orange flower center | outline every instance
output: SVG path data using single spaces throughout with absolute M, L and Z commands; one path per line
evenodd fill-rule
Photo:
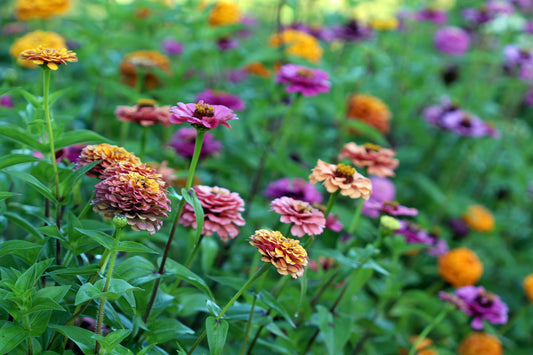
M 201 119 L 205 117 L 214 117 L 214 109 L 212 105 L 206 104 L 202 102 L 195 105 L 196 108 L 194 113 L 193 114 L 194 117 Z
M 303 69 L 299 69 L 298 72 L 297 72 L 300 77 L 309 78 L 313 78 L 314 76 L 314 72 L 310 70 L 301 68 Z
M 337 176 L 341 176 L 347 178 L 352 178 L 356 171 L 355 168 L 352 167 L 341 163 L 337 165 L 336 174 Z

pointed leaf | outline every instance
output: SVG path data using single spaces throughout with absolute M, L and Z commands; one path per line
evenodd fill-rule
M 197 197 L 195 191 L 191 188 L 188 192 L 184 187 L 181 191 L 183 197 L 186 201 L 188 203 L 193 207 L 195 213 L 196 223 L 196 232 L 194 242 L 194 246 L 198 243 L 203 228 L 204 220 L 204 212 L 200 202 Z
M 10 212 L 5 212 L 4 215 L 5 217 L 14 223 L 18 225 L 24 229 L 31 234 L 39 239 L 44 239 L 44 237 L 37 228 L 36 228 L 27 220 L 22 217 L 18 214 Z
M 42 183 L 35 177 L 29 174 L 20 172 L 9 172 L 10 175 L 14 177 L 13 180 L 22 180 L 29 184 L 45 197 L 56 204 L 57 201 L 51 189 L 47 187 Z
M 56 140 L 55 145 L 55 149 L 60 149 L 69 146 L 81 143 L 86 143 L 90 144 L 97 143 L 110 143 L 110 141 L 97 133 L 89 130 L 74 130 L 76 131 L 65 132 L 60 138 Z
M 0 354 L 9 354 L 9 352 L 15 348 L 25 339 L 27 335 L 27 331 L 23 328 L 17 325 L 9 324 L 11 323 L 6 323 L 0 330 Z
M 154 254 L 159 253 L 148 247 L 147 247 L 140 243 L 131 241 L 124 241 L 119 243 L 117 250 L 118 251 L 128 252 L 141 253 L 150 253 Z
M 166 269 L 167 273 L 171 274 L 175 276 L 179 279 L 185 280 L 198 288 L 208 295 L 211 299 L 215 299 L 211 291 L 205 281 L 200 277 L 188 269 L 183 265 L 171 259 L 167 259 L 167 267 Z
M 28 134 L 19 128 L 15 126 L 9 125 L 0 125 L 0 136 L 3 136 L 11 140 L 30 147 L 31 148 L 38 151 L 43 152 L 47 151 L 49 149 L 47 145 L 41 143 L 37 140 L 28 135 Z
M 227 321 L 223 320 L 217 321 L 215 317 L 211 316 L 206 319 L 206 328 L 209 348 L 212 355 L 221 355 L 225 344 L 228 330 L 229 326 Z
M 114 248 L 115 243 L 113 239 L 103 232 L 85 229 L 79 228 L 75 228 L 77 231 L 87 236 L 106 248 L 106 249 L 110 250 Z
M 95 334 L 91 331 L 80 327 L 59 325 L 50 324 L 49 327 L 56 330 L 65 336 L 70 339 L 82 350 L 84 354 L 93 354 L 95 347 L 95 340 L 91 337 Z
M 20 195 L 19 193 L 7 192 L 0 192 L 0 200 L 2 200 L 15 196 Z
M 0 170 L 10 166 L 24 163 L 31 162 L 40 161 L 41 159 L 30 155 L 20 154 L 10 154 L 0 158 Z
M 270 293 L 266 292 L 262 292 L 258 294 L 258 300 L 263 303 L 269 308 L 270 308 L 274 310 L 282 316 L 283 316 L 288 323 L 294 328 L 296 327 L 289 314 L 278 302 Z

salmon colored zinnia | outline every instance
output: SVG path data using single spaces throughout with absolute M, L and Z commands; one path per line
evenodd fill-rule
M 250 240 L 250 244 L 257 248 L 262 255 L 261 261 L 272 263 L 276 268 L 279 274 L 284 275 L 290 274 L 292 278 L 303 277 L 304 269 L 309 260 L 306 250 L 300 244 L 299 240 L 285 238 L 279 231 L 262 230 L 257 230 Z
M 501 343 L 497 337 L 483 332 L 473 332 L 465 338 L 459 347 L 458 352 L 459 355 L 503 355 L 503 349 Z
M 364 200 L 368 200 L 372 192 L 372 187 L 370 179 L 367 178 L 357 172 L 356 169 L 348 165 L 342 164 L 334 165 L 318 160 L 317 165 L 312 171 L 312 173 L 309 177 L 310 182 L 314 184 L 321 181 L 330 194 L 340 190 L 340 194 L 354 198 L 363 198 Z
M 348 101 L 348 109 L 347 116 L 348 120 L 359 120 L 364 122 L 385 134 L 389 133 L 391 114 L 386 104 L 378 98 L 368 94 L 353 94 Z
M 462 246 L 461 248 L 452 249 L 438 259 L 439 273 L 443 279 L 447 281 L 455 287 L 459 287 L 473 285 L 480 279 L 483 273 L 483 265 L 476 254 L 471 250 Z
M 463 219 L 468 226 L 472 229 L 476 231 L 483 232 L 489 232 L 493 230 L 495 225 L 494 217 L 488 209 L 481 205 L 470 205 L 467 210 L 463 216 Z
M 361 168 L 366 168 L 368 174 L 382 177 L 395 176 L 394 170 L 398 167 L 399 161 L 394 158 L 396 152 L 391 149 L 382 148 L 381 146 L 369 143 L 362 145 L 358 145 L 352 142 L 351 142 L 344 145 L 338 157 L 339 160 L 344 159 L 350 159 L 350 163 L 355 166 Z

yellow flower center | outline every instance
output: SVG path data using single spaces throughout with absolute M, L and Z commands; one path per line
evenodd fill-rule
M 364 146 L 367 150 L 379 151 L 381 150 L 381 146 L 371 143 L 365 143 Z
M 310 70 L 301 68 L 297 72 L 297 73 L 300 77 L 309 78 L 313 78 L 314 76 L 314 72 Z
M 152 99 L 140 99 L 137 101 L 137 105 L 139 108 L 144 107 L 155 107 L 156 105 L 156 101 Z
M 214 117 L 214 107 L 210 105 L 202 102 L 196 104 L 195 107 L 196 108 L 194 113 L 193 116 L 197 118 L 201 119 L 204 117 Z
M 336 174 L 344 177 L 348 178 L 352 178 L 356 171 L 355 168 L 352 167 L 341 163 L 337 165 Z

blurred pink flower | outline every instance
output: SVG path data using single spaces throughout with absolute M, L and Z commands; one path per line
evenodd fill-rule
M 299 237 L 301 237 L 307 234 L 311 236 L 320 234 L 323 232 L 326 222 L 323 212 L 312 207 L 309 203 L 302 201 L 293 199 L 289 197 L 281 197 L 271 202 L 272 210 L 281 215 L 281 223 L 293 223 L 291 230 L 292 235 Z
M 207 104 L 200 100 L 197 104 L 192 103 L 186 104 L 180 102 L 171 108 L 171 113 L 170 122 L 179 124 L 187 122 L 190 123 L 197 128 L 202 127 L 209 129 L 212 129 L 218 126 L 219 124 L 231 129 L 231 127 L 227 121 L 238 118 L 231 109 L 221 105 L 211 105 Z
M 237 111 L 241 111 L 245 109 L 245 102 L 236 95 L 231 94 L 224 91 L 218 90 L 207 89 L 202 92 L 196 95 L 196 101 L 203 101 L 210 105 L 222 105 L 227 107 L 232 110 Z
M 265 197 L 277 198 L 285 196 L 311 203 L 318 203 L 322 202 L 322 195 L 318 192 L 313 184 L 302 178 L 296 178 L 292 179 L 286 178 L 282 178 L 268 184 L 264 192 Z
M 170 38 L 166 38 L 161 42 L 161 46 L 164 52 L 168 55 L 180 55 L 183 51 L 184 47 L 183 44 L 173 38 L 168 37 Z
M 323 70 L 310 68 L 302 65 L 290 64 L 282 65 L 277 74 L 276 82 L 285 83 L 290 84 L 286 87 L 286 91 L 290 93 L 295 92 L 299 92 L 306 96 L 314 96 L 320 93 L 326 93 L 330 91 L 330 82 L 329 74 Z
M 169 127 L 170 123 L 169 119 L 170 115 L 170 105 L 158 107 L 153 100 L 146 99 L 142 99 L 135 105 L 131 107 L 129 106 L 117 106 L 117 107 L 114 113 L 120 121 L 127 122 L 133 122 L 138 123 L 143 126 L 151 126 L 157 123 L 163 124 L 165 127 Z
M 170 146 L 181 156 L 185 158 L 192 158 L 195 146 L 197 134 L 197 130 L 190 127 L 185 127 L 179 129 L 171 138 Z M 222 147 L 221 143 L 217 140 L 215 140 L 214 135 L 209 132 L 206 132 L 204 138 L 199 157 L 200 159 L 214 155 L 220 151 Z
M 466 53 L 470 46 L 470 37 L 466 31 L 458 27 L 451 26 L 447 26 L 437 30 L 434 36 L 434 44 L 438 51 L 444 54 L 455 56 L 460 56 Z
M 344 145 L 338 157 L 339 160 L 346 159 L 350 159 L 350 164 L 351 164 L 359 168 L 366 168 L 368 174 L 382 177 L 391 176 L 395 176 L 394 170 L 399 166 L 399 161 L 393 157 L 397 154 L 394 150 L 383 148 L 377 145 L 368 143 L 364 145 L 358 145 L 352 142 L 351 142 Z

